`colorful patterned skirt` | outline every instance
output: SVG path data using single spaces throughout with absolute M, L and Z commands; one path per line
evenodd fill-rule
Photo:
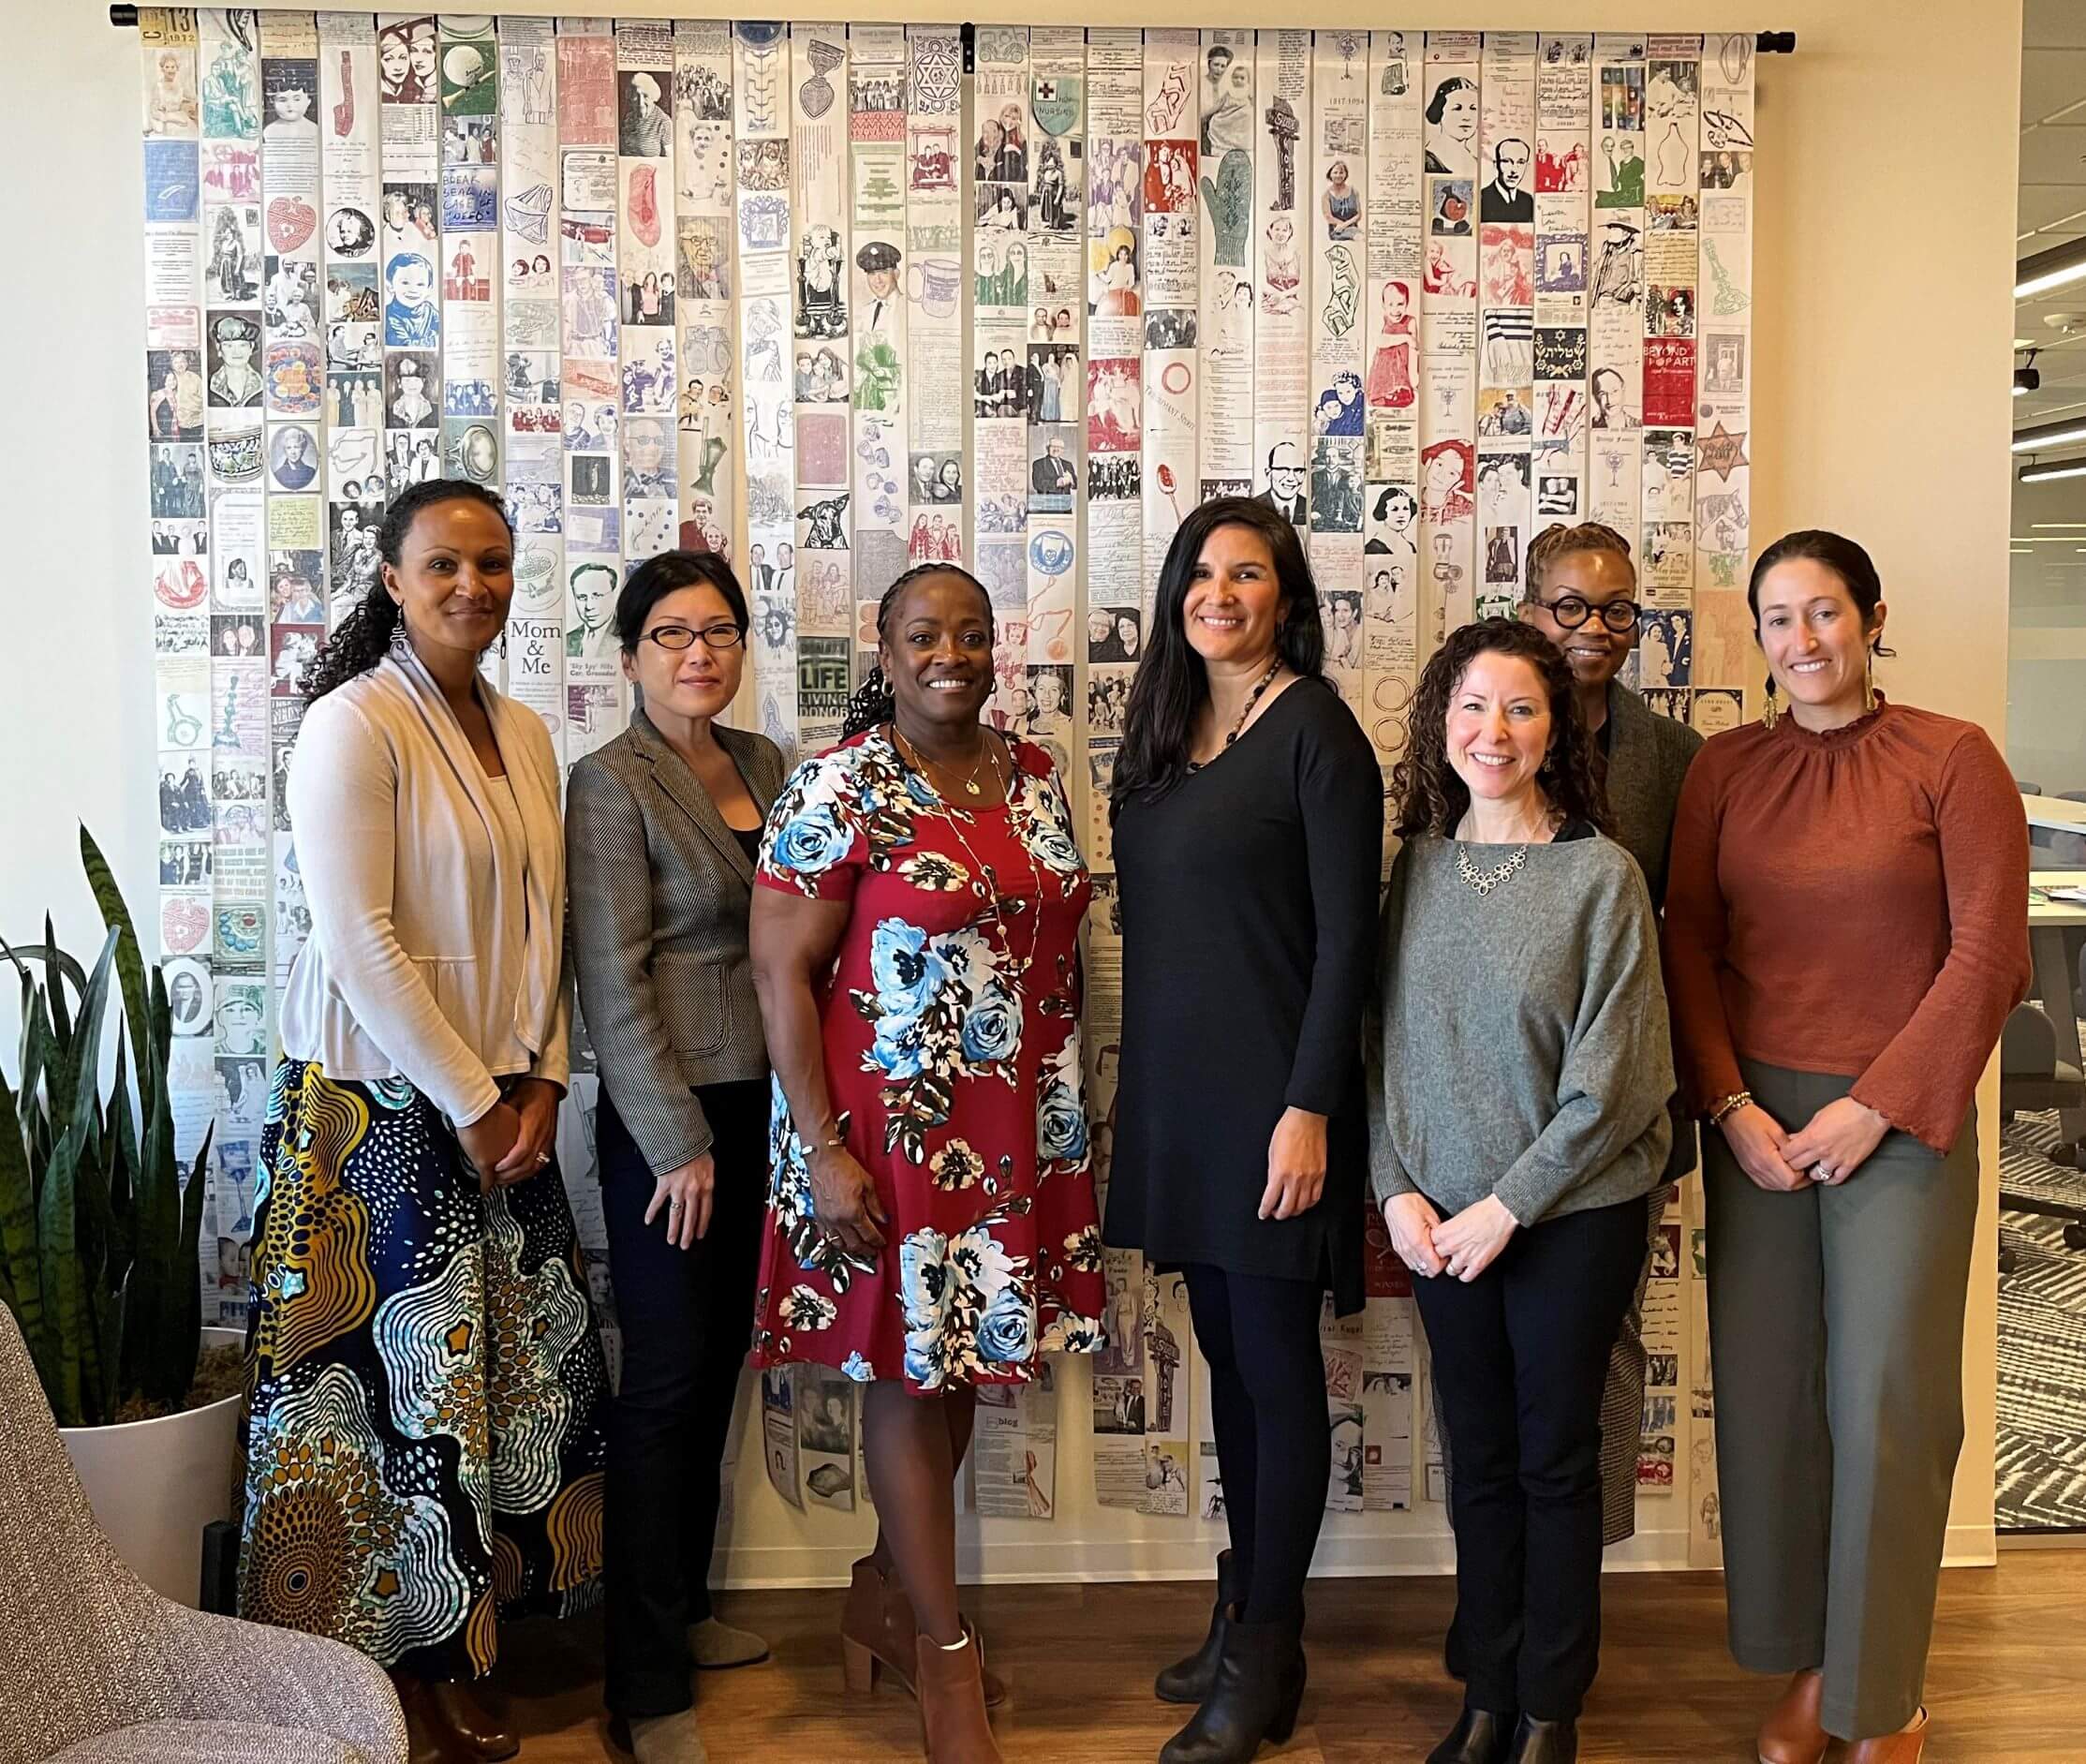
M 248 1345 L 247 1462 L 239 1614 L 346 1642 L 385 1666 L 436 1681 L 483 1675 L 494 1663 L 499 1617 L 577 1612 L 598 1600 L 601 1557 L 605 1364 L 568 1198 L 555 1163 L 523 1183 L 486 1194 L 437 1109 L 407 1081 L 333 1081 L 312 1063 L 285 1059 L 275 1073 L 257 1174 Z

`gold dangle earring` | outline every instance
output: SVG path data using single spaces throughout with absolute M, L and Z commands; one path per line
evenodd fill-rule
M 1874 651 L 1872 647 L 1865 651 L 1864 698 L 1864 714 L 1871 713 L 1877 708 L 1877 699 L 1874 681 Z
M 1771 672 L 1765 686 L 1765 700 L 1761 719 L 1763 728 L 1771 731 L 1775 727 L 1780 714 L 1775 692 L 1775 684 Z

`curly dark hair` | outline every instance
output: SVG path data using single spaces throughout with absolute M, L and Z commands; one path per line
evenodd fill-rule
M 840 737 L 843 742 L 895 718 L 895 694 L 880 659 L 846 704 Z M 970 584 L 984 603 L 988 634 L 994 630 L 993 606 L 989 593 L 976 576 L 956 564 L 937 561 L 913 566 L 896 577 L 880 599 L 876 621 L 880 643 L 884 636 L 890 614 L 903 593 L 911 584 L 935 575 L 950 574 Z
M 400 625 L 401 612 L 379 579 L 369 587 L 362 600 L 343 617 L 305 668 L 298 686 L 307 700 L 314 701 L 375 667 L 389 651 Z M 410 486 L 391 500 L 378 533 L 378 552 L 384 562 L 396 569 L 401 562 L 403 543 L 420 511 L 453 500 L 473 500 L 492 509 L 512 537 L 512 522 L 499 494 L 468 480 L 428 480 Z
M 1612 838 L 1614 826 L 1591 737 L 1578 711 L 1571 672 L 1561 651 L 1538 629 L 1516 619 L 1492 617 L 1463 626 L 1452 632 L 1425 667 L 1410 711 L 1408 749 L 1394 767 L 1391 792 L 1398 837 L 1404 839 L 1427 833 L 1451 838 L 1469 806 L 1470 793 L 1446 758 L 1446 719 L 1451 700 L 1475 658 L 1496 652 L 1529 661 L 1545 684 L 1552 720 L 1553 745 L 1539 776 L 1551 808 L 1566 821 L 1584 820 Z

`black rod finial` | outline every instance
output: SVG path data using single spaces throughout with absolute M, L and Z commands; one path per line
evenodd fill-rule
M 1797 34 L 1793 31 L 1763 31 L 1756 34 L 1756 52 L 1760 54 L 1794 54 L 1797 49 Z

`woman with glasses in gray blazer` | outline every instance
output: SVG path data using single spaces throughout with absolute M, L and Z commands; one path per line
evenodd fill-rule
M 668 551 L 633 571 L 615 606 L 622 670 L 644 698 L 627 731 L 572 768 L 567 809 L 571 945 L 585 1028 L 597 1053 L 600 1088 L 595 1136 L 625 1359 L 609 1425 L 604 1549 L 608 1579 L 606 1702 L 641 1764 L 686 1764 L 703 1756 L 693 1710 L 690 1669 L 754 1664 L 768 1654 L 761 1638 L 720 1623 L 706 1587 L 719 1501 L 720 1464 L 740 1369 L 749 1344 L 766 1184 L 768 1065 L 747 954 L 750 890 L 762 825 L 785 773 L 780 751 L 763 736 L 718 723 L 740 688 L 749 613 L 730 564 L 711 552 Z

